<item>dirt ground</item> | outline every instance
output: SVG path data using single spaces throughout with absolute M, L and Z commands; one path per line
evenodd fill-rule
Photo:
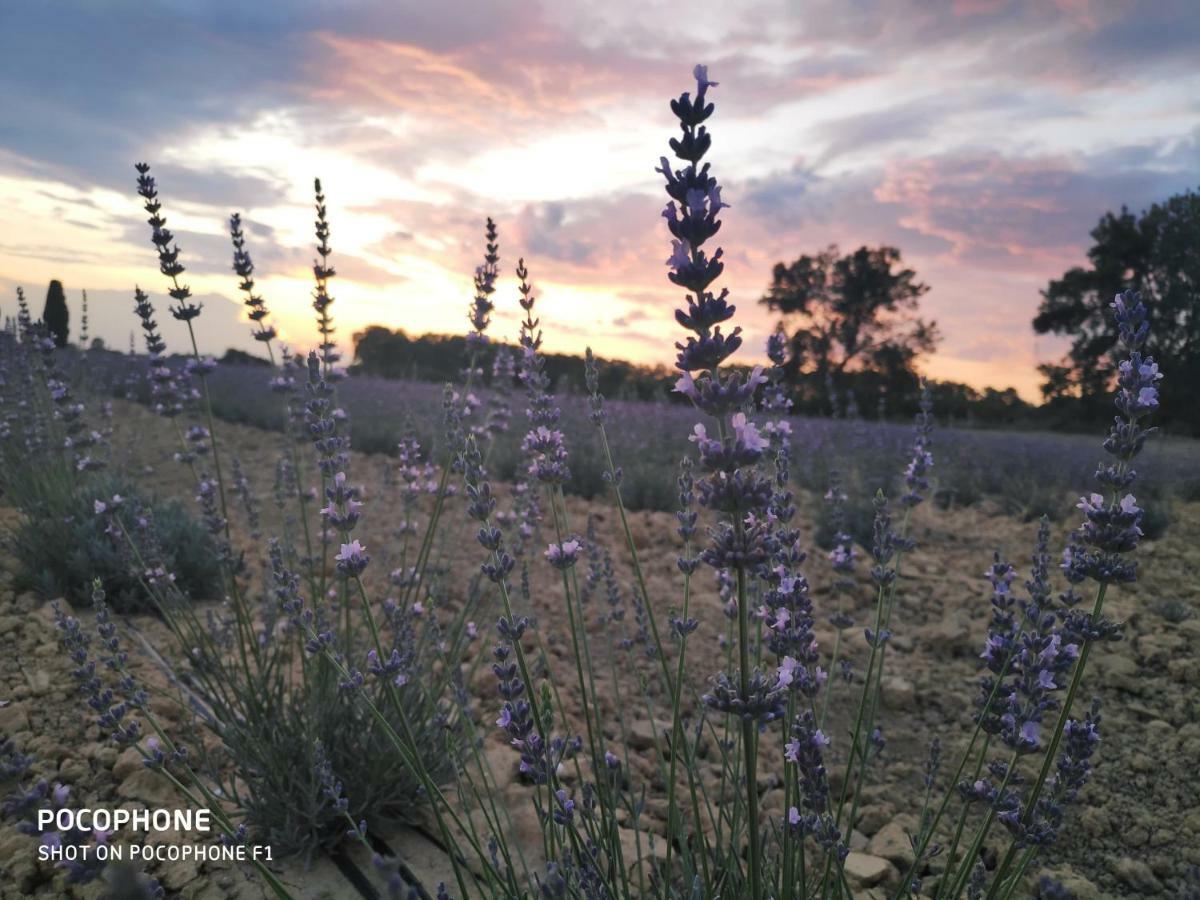
M 1177 504 L 1174 524 L 1162 539 L 1142 545 L 1140 582 L 1109 592 L 1108 612 L 1126 623 L 1126 641 L 1096 648 L 1080 700 L 1098 696 L 1103 702 L 1102 742 L 1093 779 L 1072 811 L 1062 844 L 1052 849 L 1042 870 L 1058 876 L 1081 897 L 1177 896 L 1200 852 L 1200 665 L 1200 504 Z M 949 761 L 966 738 L 988 612 L 989 587 L 982 575 L 996 549 L 1023 570 L 1031 553 L 1036 524 L 1021 523 L 984 503 L 965 509 L 920 508 L 912 520 L 917 549 L 905 559 L 887 666 L 881 724 L 889 742 L 851 841 L 863 896 L 897 881 L 909 851 L 903 834 L 914 822 L 928 740 L 940 736 Z M 97 742 L 99 730 L 84 717 L 69 678 L 70 662 L 59 652 L 49 604 L 29 595 L 16 596 L 6 573 L 0 586 L 0 701 L 0 730 L 37 759 L 36 772 L 72 786 L 74 796 L 90 803 L 173 804 L 172 790 L 128 758 Z M 170 459 L 173 437 L 167 425 L 141 408 L 118 403 L 114 448 L 151 491 L 192 502 L 185 476 Z M 630 517 L 654 612 L 662 623 L 679 598 L 675 520 L 670 514 L 639 512 Z M 35 861 L 32 840 L 6 824 L 0 831 L 0 897 L 96 895 L 97 887 L 66 888 L 59 873 Z M 561 593 L 546 566 L 538 565 L 533 583 L 533 605 L 555 677 L 563 687 L 569 715 L 582 722 L 578 699 L 570 694 L 574 673 Z M 388 544 L 401 514 L 382 475 L 390 460 L 355 454 L 350 479 L 366 487 L 364 518 L 356 532 L 385 572 Z M 224 453 L 238 456 L 264 506 L 264 534 L 271 534 L 270 499 L 279 435 L 223 423 L 218 429 Z M 260 886 L 227 867 L 167 864 L 153 871 L 172 895 L 206 898 L 262 896 Z M 690 675 L 701 686 L 723 657 L 718 644 L 727 624 L 711 578 L 702 570 L 692 612 L 702 625 L 692 640 Z M 631 573 L 614 506 L 568 498 L 568 515 L 579 533 L 592 515 L 600 543 L 611 550 L 628 601 Z M 462 584 L 482 559 L 456 499 L 442 561 Z M 763 739 L 763 809 L 771 816 L 782 812 L 782 759 L 775 739 Z M 284 868 L 299 897 L 340 896 L 336 873 L 326 864 L 314 873 Z M 821 623 L 833 604 L 830 574 L 822 554 L 816 551 L 805 566 Z M 848 743 L 848 708 L 858 688 L 844 690 L 828 731 L 833 740 L 831 778 L 840 779 L 838 748 Z M 495 735 L 487 752 L 508 773 L 500 788 L 515 809 L 526 791 L 516 780 L 512 756 Z M 626 724 L 636 739 L 652 738 L 656 722 L 626 707 Z M 600 677 L 601 720 L 612 723 L 618 713 L 609 678 Z M 873 595 L 864 576 L 854 592 L 858 626 L 866 622 Z M 666 806 L 661 794 L 647 802 L 646 829 L 663 831 Z M 849 655 L 861 672 L 867 655 L 859 628 L 848 635 Z M 152 617 L 137 617 L 131 623 L 155 641 L 170 641 Z M 482 666 L 473 696 L 493 704 L 491 674 Z M 133 663 L 148 681 L 162 683 L 154 661 L 138 654 Z M 594 612 L 588 624 L 594 647 L 605 647 L 607 637 Z M 803 496 L 799 501 L 801 521 L 810 521 L 820 498 Z M 657 770 L 645 759 L 634 774 L 653 786 Z M 832 644 L 832 629 L 821 624 L 817 633 L 827 653 Z M 1071 518 L 1054 529 L 1052 548 L 1061 544 Z M 252 560 L 265 555 L 265 543 L 245 546 Z M 0 509 L 7 524 L 16 514 Z

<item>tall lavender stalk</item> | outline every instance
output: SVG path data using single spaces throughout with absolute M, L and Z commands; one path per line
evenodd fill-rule
M 907 536 L 912 510 L 922 502 L 929 487 L 928 474 L 933 464 L 931 432 L 933 425 L 931 391 L 923 378 L 910 459 L 903 472 L 906 491 L 900 501 L 904 512 L 899 528 L 893 527 L 888 498 L 880 490 L 874 499 L 875 512 L 871 553 L 875 563 L 869 574 L 877 587 L 873 627 L 864 628 L 864 636 L 869 647 L 868 663 L 857 707 L 844 780 L 833 822 L 839 829 L 849 802 L 848 828 L 853 827 L 863 795 L 870 763 L 884 748 L 886 739 L 876 720 L 882 692 L 883 673 L 903 555 L 916 545 Z M 845 882 L 844 853 L 826 855 L 826 863 L 820 889 L 823 893 L 832 878 Z M 839 865 L 835 876 L 832 869 L 835 860 Z
M 721 248 L 708 255 L 702 246 L 720 230 L 719 212 L 727 206 L 709 164 L 699 165 L 712 143 L 704 123 L 715 110 L 706 93 L 717 84 L 709 80 L 706 66 L 698 65 L 695 69 L 696 95 L 685 92 L 670 105 L 680 124 L 681 136 L 670 141 L 671 152 L 687 165 L 675 170 L 665 157 L 660 161 L 669 201 L 662 214 L 673 237 L 669 280 L 686 290 L 687 309 L 675 312 L 678 323 L 693 334 L 677 346 L 676 366 L 682 373 L 676 388 L 716 422 L 716 435 L 709 436 L 707 425 L 696 424 L 693 435 L 704 475 L 697 486 L 700 504 L 719 513 L 720 520 L 700 558 L 714 569 L 733 571 L 737 590 L 738 666 L 733 678 L 724 672 L 716 674 L 706 704 L 741 720 L 748 839 L 749 896 L 757 900 L 764 895 L 762 846 L 758 810 L 757 765 L 757 734 L 759 725 L 780 714 L 780 691 L 774 682 L 751 664 L 747 577 L 771 558 L 767 510 L 772 498 L 772 486 L 755 468 L 768 444 L 740 410 L 752 405 L 757 386 L 765 381 L 759 367 L 746 376 L 733 372 L 723 375 L 720 367 L 741 346 L 740 327 L 725 334 L 721 326 L 731 320 L 736 309 L 727 302 L 728 289 L 715 294 L 709 289 L 724 269 Z
M 253 336 L 255 340 L 265 344 L 272 364 L 275 364 L 272 342 L 277 335 L 275 328 L 266 322 L 269 311 L 262 296 L 256 293 L 256 284 L 254 278 L 254 265 L 247 247 L 240 214 L 234 212 L 229 219 L 230 236 L 233 248 L 233 270 L 239 277 L 239 288 L 245 295 L 244 305 L 247 309 L 247 315 L 254 324 Z
M 1154 359 L 1142 354 L 1149 330 L 1147 310 L 1138 291 L 1127 291 L 1117 295 L 1111 305 L 1118 328 L 1119 342 L 1128 355 L 1117 366 L 1117 391 L 1114 401 L 1118 414 L 1102 446 L 1112 461 L 1099 464 L 1095 477 L 1104 492 L 1082 497 L 1077 505 L 1085 519 L 1073 535 L 1063 555 L 1061 569 L 1072 586 L 1092 580 L 1098 587 L 1091 612 L 1070 608 L 1062 612 L 1062 634 L 1081 647 L 1059 715 L 1033 787 L 1025 797 L 1013 840 L 996 872 L 988 897 L 1009 896 L 1037 850 L 1037 842 L 1021 841 L 1022 831 L 1034 826 L 1039 819 L 1056 816 L 1053 803 L 1066 778 L 1069 784 L 1071 759 L 1082 756 L 1080 748 L 1070 743 L 1062 759 L 1058 752 L 1065 733 L 1093 732 L 1095 726 L 1072 718 L 1072 708 L 1094 643 L 1120 638 L 1121 626 L 1102 615 L 1109 585 L 1135 582 L 1138 564 L 1125 558 L 1141 543 L 1143 510 L 1130 490 L 1138 477 L 1133 463 L 1157 428 L 1144 426 L 1142 421 L 1159 407 L 1158 383 L 1163 377 Z M 1049 807 L 1043 794 L 1052 770 L 1058 764 L 1061 776 L 1052 789 Z M 1003 883 L 1019 853 L 1022 857 L 1011 885 Z
M 327 216 L 326 198 L 319 178 L 314 180 L 315 209 L 316 217 L 314 228 L 317 240 L 318 259 L 314 260 L 313 271 L 315 282 L 312 305 L 317 314 L 317 321 L 321 342 L 319 348 L 323 373 L 328 378 L 332 368 L 340 359 L 334 340 L 335 328 L 330 310 L 334 301 L 329 292 L 329 280 L 337 274 L 328 261 L 333 249 L 329 246 L 330 229 Z
M 243 303 L 254 327 L 252 333 L 256 341 L 265 345 L 272 366 L 277 368 L 277 373 L 271 383 L 272 390 L 284 397 L 286 453 L 289 457 L 305 544 L 307 577 L 313 592 L 317 589 L 313 568 L 314 556 L 303 470 L 296 447 L 298 422 L 302 414 L 297 401 L 294 380 L 287 370 L 289 359 L 288 349 L 284 347 L 282 372 L 278 370 L 274 352 L 274 341 L 278 334 L 274 326 L 266 322 L 270 312 L 263 297 L 256 292 L 255 267 L 247 244 L 240 214 L 234 213 L 230 216 L 229 225 L 232 248 L 232 267 L 239 280 L 238 286 L 245 296 Z M 326 222 L 321 247 L 328 251 L 328 226 Z
M 190 288 L 179 280 L 186 270 L 179 260 L 180 250 L 164 216 L 155 178 L 149 174 L 150 165 L 137 162 L 137 192 L 142 199 L 151 229 L 151 241 L 157 252 L 160 272 L 170 280 L 168 293 L 174 302 L 169 308 L 172 316 L 187 325 L 192 351 L 190 369 L 199 379 L 207 427 L 195 426 L 188 431 L 188 437 L 201 452 L 210 449 L 215 477 L 215 490 L 206 490 L 207 476 L 193 468 L 200 496 L 212 498 L 215 493 L 213 521 L 219 521 L 224 547 L 232 547 L 227 495 L 215 430 L 215 420 L 207 376 L 217 364 L 211 357 L 201 358 L 192 322 L 201 314 L 202 304 L 193 302 Z M 251 616 L 244 602 L 235 572 L 229 567 L 223 567 L 228 589 L 235 603 L 239 651 L 246 674 L 250 673 L 249 656 L 259 657 L 259 644 L 254 638 Z M 153 311 L 144 295 L 137 291 L 137 311 L 150 342 Z M 156 341 L 160 350 L 165 349 L 160 338 Z M 184 446 L 184 457 L 190 451 Z M 219 518 L 214 510 L 219 506 Z
M 434 492 L 434 508 L 431 514 L 415 560 L 413 576 L 403 599 L 411 600 L 424 576 L 447 499 L 452 491 L 449 481 L 452 472 L 462 472 L 462 456 L 467 432 L 462 426 L 471 408 L 473 386 L 478 366 L 478 354 L 488 341 L 486 333 L 494 305 L 491 299 L 498 273 L 498 233 L 494 222 L 489 216 L 485 230 L 485 251 L 484 264 L 476 269 L 474 284 L 476 292 L 468 312 L 471 331 L 468 336 L 469 357 L 460 394 L 447 385 L 443 406 L 447 435 L 445 454 L 441 466 L 441 474 Z

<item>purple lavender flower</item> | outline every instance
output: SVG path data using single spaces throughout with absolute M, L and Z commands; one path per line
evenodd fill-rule
M 332 764 L 325 751 L 324 744 L 318 739 L 313 745 L 313 769 L 324 796 L 332 805 L 333 809 L 338 813 L 348 813 L 349 801 L 345 795 L 342 783 L 334 774 Z
M 576 536 L 572 536 L 561 541 L 550 544 L 545 554 L 547 560 L 555 569 L 564 570 L 571 568 L 575 563 L 582 548 L 582 541 Z
M 785 764 L 796 766 L 798 786 L 800 790 L 801 806 L 789 808 L 788 824 L 802 835 L 810 835 L 828 852 L 834 853 L 839 860 L 845 858 L 849 851 L 833 818 L 829 813 L 829 785 L 823 757 L 830 741 L 817 726 L 815 717 L 810 710 L 795 717 L 791 727 L 791 739 L 785 746 Z
M 694 334 L 678 347 L 677 366 L 683 373 L 676 388 L 709 414 L 719 417 L 740 407 L 753 396 L 756 386 L 764 381 L 759 367 L 745 381 L 735 374 L 723 382 L 715 369 L 741 346 L 740 327 L 725 335 L 720 326 L 731 319 L 736 309 L 727 302 L 727 289 L 717 295 L 708 290 L 723 270 L 720 248 L 709 257 L 701 247 L 720 230 L 719 212 L 728 205 L 721 199 L 721 190 L 707 163 L 698 169 L 698 163 L 712 144 L 704 124 L 715 108 L 707 99 L 707 89 L 716 84 L 698 76 L 704 67 L 697 67 L 697 89 L 694 101 L 687 91 L 670 105 L 680 123 L 682 137 L 669 142 L 673 153 L 688 164 L 681 170 L 673 170 L 665 156 L 658 171 L 666 178 L 666 191 L 670 199 L 662 214 L 673 237 L 669 280 L 687 289 L 687 310 L 676 311 L 676 320 Z
M 341 534 L 347 534 L 354 529 L 361 515 L 362 504 L 359 498 L 361 494 L 360 488 L 348 484 L 345 472 L 340 471 L 335 473 L 325 491 L 327 506 L 320 510 L 320 514 L 329 525 Z
M 347 576 L 353 578 L 359 576 L 365 569 L 370 560 L 365 547 L 356 539 L 348 543 L 341 544 L 340 551 L 335 557 L 338 571 Z
M 183 410 L 183 396 L 184 388 L 179 377 L 169 368 L 164 357 L 166 347 L 154 318 L 154 309 L 147 294 L 135 287 L 135 312 L 140 320 L 149 359 L 148 377 L 151 388 L 151 400 L 153 409 L 160 415 L 167 417 L 178 416 Z
M 202 304 L 192 304 L 190 287 L 179 283 L 179 276 L 185 272 L 185 268 L 179 261 L 179 249 L 173 233 L 166 228 L 166 219 L 161 214 L 162 206 L 158 196 L 155 178 L 148 174 L 150 167 L 145 163 L 136 163 L 138 192 L 144 201 L 144 209 L 149 215 L 148 222 L 152 229 L 151 240 L 157 251 L 161 273 L 171 279 L 171 287 L 168 292 L 175 304 L 169 308 L 172 316 L 180 321 L 189 322 L 201 314 Z
M 1142 536 L 1140 525 L 1144 512 L 1129 489 L 1138 475 L 1131 465 L 1147 440 L 1157 429 L 1142 426 L 1141 421 L 1158 406 L 1158 383 L 1163 376 L 1153 358 L 1143 356 L 1142 351 L 1148 332 L 1147 312 L 1139 292 L 1127 291 L 1117 296 L 1112 304 L 1117 322 L 1120 342 L 1129 355 L 1118 366 L 1118 389 L 1114 403 L 1119 413 L 1103 446 L 1114 462 L 1099 465 L 1095 477 L 1109 495 L 1094 493 L 1081 499 L 1077 507 L 1083 511 L 1084 521 L 1063 553 L 1062 569 L 1073 585 L 1089 578 L 1101 583 L 1131 582 L 1136 579 L 1136 562 L 1126 560 L 1123 556 L 1136 548 Z
M 499 261 L 496 223 L 489 217 L 486 222 L 486 251 L 483 264 L 477 268 L 474 276 L 475 294 L 468 317 L 473 329 L 467 340 L 474 345 L 481 346 L 487 343 L 486 331 L 490 323 L 490 316 L 495 307 L 491 297 L 495 290 Z
M 712 679 L 710 690 L 702 696 L 703 702 L 710 708 L 722 713 L 727 713 L 748 722 L 765 723 L 785 717 L 785 686 L 781 684 L 777 674 L 768 675 L 756 669 L 751 674 L 744 688 L 722 671 Z
M 923 499 L 923 492 L 929 489 L 928 474 L 933 465 L 933 457 L 931 452 L 933 420 L 932 415 L 932 393 L 926 381 L 922 379 L 918 414 L 916 418 L 915 433 L 911 458 L 904 471 L 904 476 L 907 492 L 901 499 L 902 504 L 909 507 L 919 504 Z
M 824 498 L 829 510 L 829 519 L 834 532 L 833 547 L 826 556 L 835 574 L 834 586 L 839 602 L 839 609 L 830 616 L 830 622 L 840 631 L 850 627 L 854 622 L 842 607 L 844 595 L 854 587 L 853 575 L 858 554 L 854 546 L 853 537 L 845 531 L 846 525 L 845 506 L 849 498 L 842 486 L 840 473 L 835 468 L 829 472 L 829 486 Z
M 735 309 L 726 302 L 727 291 L 715 296 L 708 289 L 721 271 L 720 250 L 709 260 L 699 246 L 720 228 L 716 216 L 724 206 L 717 183 L 708 173 L 708 165 L 697 171 L 696 164 L 711 142 L 701 122 L 712 113 L 712 103 L 705 104 L 705 93 L 711 82 L 699 80 L 695 103 L 685 94 L 672 103 L 685 137 L 670 144 L 676 155 L 690 163 L 684 170 L 672 171 L 664 158 L 660 170 L 667 179 L 667 192 L 672 198 L 664 214 L 674 237 L 671 280 L 689 289 L 687 311 L 677 311 L 677 320 L 696 335 L 679 347 L 677 366 L 683 373 L 676 387 L 704 411 L 722 419 L 726 413 L 751 401 L 757 386 L 764 381 L 759 368 L 743 381 L 736 374 L 723 384 L 718 368 L 739 346 L 738 330 L 723 336 L 718 325 L 731 319 Z M 774 495 L 771 485 L 755 469 L 769 443 L 740 410 L 730 417 L 728 433 L 710 438 L 706 424 L 696 424 L 692 436 L 707 476 L 699 485 L 700 503 L 730 516 L 713 532 L 713 544 L 700 558 L 717 568 L 752 568 L 767 561 L 775 549 L 765 515 Z M 682 218 L 674 204 L 682 203 Z
M 532 427 L 522 442 L 522 449 L 529 459 L 528 472 L 532 478 L 543 483 L 562 484 L 569 480 L 568 453 L 563 433 L 557 427 L 561 412 L 554 404 L 549 391 L 549 379 L 544 370 L 545 362 L 540 353 L 541 333 L 538 327 L 540 321 L 533 316 L 535 300 L 523 258 L 518 262 L 517 273 L 519 280 L 520 304 L 525 313 L 521 326 L 521 346 L 523 351 L 520 376 L 526 387 L 528 406 L 526 413 Z
M 1056 842 L 1065 818 L 1066 807 L 1077 798 L 1079 792 L 1089 780 L 1091 772 L 1091 759 L 1100 741 L 1099 727 L 1101 720 L 1099 699 L 1094 701 L 1082 720 L 1071 718 L 1065 724 L 1061 749 L 1057 760 L 1055 773 L 1048 783 L 1045 792 L 1039 797 L 1032 815 L 1022 815 L 1022 806 L 1016 804 L 997 817 L 1013 835 L 1016 847 L 1043 846 Z
M 792 401 L 788 395 L 786 384 L 786 371 L 787 337 L 782 331 L 775 331 L 767 339 L 767 354 L 773 365 L 768 374 L 762 400 L 764 410 L 786 415 L 792 407 Z M 786 420 L 780 425 L 787 426 Z
M 270 351 L 270 343 L 276 336 L 276 330 L 265 322 L 269 312 L 262 297 L 255 293 L 254 264 L 246 247 L 240 214 L 234 212 L 230 218 L 230 234 L 233 247 L 233 270 L 240 277 L 239 288 L 247 296 L 243 303 L 248 309 L 248 316 L 255 326 L 253 334 L 256 340 L 267 344 Z
M 598 426 L 603 425 L 606 419 L 603 397 L 600 392 L 600 375 L 597 361 L 590 346 L 585 349 L 585 383 L 589 396 L 589 405 L 591 409 L 590 417 L 593 423 Z
M 980 680 L 977 718 L 984 731 L 998 735 L 1009 748 L 1023 754 L 1042 750 L 1041 723 L 1046 712 L 1058 708 L 1057 694 L 1062 688 L 1079 655 L 1079 645 L 1061 629 L 1059 618 L 1050 608 L 1050 591 L 1047 572 L 1049 524 L 1044 518 L 1039 527 L 1031 577 L 1026 583 L 1029 599 L 1018 602 L 1011 589 L 1016 571 L 997 555 L 986 575 L 992 585 L 992 621 L 982 656 L 989 674 Z
M 109 654 L 99 660 L 106 668 L 119 672 L 120 681 L 118 687 L 124 697 L 118 701 L 116 692 L 104 684 L 98 672 L 97 660 L 92 657 L 90 650 L 90 637 L 83 632 L 78 620 L 65 614 L 56 602 L 53 607 L 60 645 L 75 667 L 71 673 L 79 692 L 96 717 L 96 722 L 104 733 L 119 746 L 129 746 L 137 743 L 141 736 L 141 725 L 132 713 L 147 706 L 149 698 L 123 671 L 124 660 L 115 644 L 115 626 L 111 626 L 103 606 L 103 591 L 97 587 L 94 592 L 103 649 Z
M 334 406 L 335 394 L 334 388 L 329 383 L 316 352 L 310 352 L 308 359 L 308 380 L 306 386 L 308 398 L 305 408 L 307 430 L 317 452 L 319 469 L 328 478 L 345 470 L 349 461 L 349 440 L 339 435 L 339 426 L 345 415 Z
M 336 270 L 328 263 L 332 250 L 329 244 L 330 228 L 328 223 L 326 201 L 320 179 L 314 179 L 314 187 L 316 219 L 314 227 L 317 240 L 316 252 L 319 258 L 313 261 L 313 271 L 315 282 L 312 307 L 317 312 L 317 322 L 321 343 L 319 347 L 322 371 L 326 377 L 330 377 L 332 368 L 340 359 L 334 340 L 335 330 L 330 310 L 334 301 L 329 292 L 329 280 L 336 275 Z

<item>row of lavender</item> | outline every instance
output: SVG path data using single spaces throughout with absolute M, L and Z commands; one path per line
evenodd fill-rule
M 98 642 L 62 611 L 59 622 L 84 695 L 115 742 L 134 747 L 191 802 L 215 808 L 228 841 L 253 833 L 300 847 L 331 846 L 344 836 L 372 848 L 368 821 L 396 808 L 371 807 L 389 773 L 427 803 L 455 876 L 439 895 L 503 897 L 848 897 L 847 844 L 886 737 L 880 699 L 897 606 L 913 514 L 931 494 L 934 417 L 924 403 L 891 497 L 874 491 L 868 565 L 874 600 L 870 621 L 855 624 L 844 612 L 814 609 L 804 569 L 812 565 L 801 542 L 795 477 L 818 451 L 818 427 L 797 428 L 781 385 L 783 342 L 769 342 L 770 369 L 734 370 L 726 364 L 743 342 L 727 292 L 711 290 L 723 272 L 722 252 L 704 249 L 721 228 L 722 192 L 707 163 L 712 80 L 697 66 L 696 89 L 671 102 L 681 133 L 669 142 L 680 169 L 664 159 L 672 282 L 686 292 L 677 390 L 692 402 L 685 429 L 694 448 L 672 479 L 678 504 L 679 594 L 668 599 L 651 592 L 627 519 L 627 477 L 612 414 L 589 372 L 588 429 L 570 429 L 544 374 L 536 301 L 524 262 L 517 266 L 522 323 L 518 366 L 527 417 L 511 502 L 492 489 L 498 448 L 510 415 L 502 393 L 478 400 L 478 349 L 486 343 L 500 264 L 492 223 L 471 309 L 470 353 L 460 384 L 443 390 L 440 441 L 432 458 L 411 438 L 402 442 L 399 488 L 406 515 L 391 574 L 375 577 L 378 536 L 362 537 L 363 501 L 349 474 L 349 417 L 337 399 L 328 222 L 318 183 L 315 308 L 323 342 L 299 367 L 283 353 L 272 381 L 282 429 L 276 495 L 284 531 L 267 546 L 266 588 L 259 594 L 233 536 L 236 500 L 252 534 L 258 527 L 253 490 L 216 440 L 213 364 L 197 352 L 184 370 L 169 366 L 150 300 L 138 290 L 136 304 L 150 355 L 150 402 L 177 434 L 180 461 L 217 550 L 225 603 L 201 618 L 161 563 L 151 517 L 123 518 L 121 497 L 97 498 L 95 508 L 179 641 L 174 662 L 218 751 L 189 749 L 156 718 L 97 592 Z M 1111 457 L 1095 474 L 1100 489 L 1078 502 L 1084 519 L 1056 567 L 1067 585 L 1056 590 L 1048 526 L 1039 528 L 1030 575 L 1018 598 L 1013 567 L 997 557 L 989 571 L 993 611 L 978 699 L 960 742 L 932 741 L 910 865 L 892 895 L 1011 898 L 1048 854 L 1089 773 L 1099 735 L 1100 713 L 1075 709 L 1089 655 L 1121 632 L 1103 613 L 1109 590 L 1132 579 L 1144 512 L 1131 493 L 1161 374 L 1141 353 L 1147 312 L 1134 294 L 1113 303 L 1128 357 L 1119 367 L 1118 417 L 1103 447 Z M 587 442 L 622 523 L 633 586 L 633 622 L 616 599 L 606 619 L 608 646 L 594 645 L 584 595 L 613 580 L 604 551 L 572 529 L 564 493 Z M 537 847 L 517 841 L 482 740 L 493 727 L 508 736 L 541 826 Z M 23 370 L 49 388 L 45 406 L 5 401 L 41 435 L 66 426 L 70 471 L 85 470 L 92 451 L 73 438 L 83 408 L 62 402 L 61 383 L 28 352 Z M 139 166 L 139 184 L 175 317 L 189 325 L 198 315 L 148 167 Z M 730 623 L 724 660 L 688 661 L 696 578 L 717 577 Z M 670 722 L 652 741 L 653 779 L 639 779 L 620 697 Z M 235 265 L 257 333 L 275 362 L 274 338 L 239 222 L 234 218 Z M 433 563 L 452 520 L 473 520 L 481 564 L 467 573 Z M 767 817 L 760 808 L 760 759 L 768 742 L 782 749 L 783 815 Z M 565 624 L 531 617 L 533 573 L 544 565 L 560 592 Z M 849 592 L 862 550 L 840 526 L 827 560 Z M 647 790 L 666 795 L 665 847 L 641 824 Z M 565 625 L 570 675 L 554 678 L 545 646 Z M 497 694 L 471 697 L 466 673 L 490 658 Z M 410 892 L 403 869 L 376 852 L 379 870 L 396 897 Z M 828 736 L 832 706 L 853 709 L 844 742 Z M 826 493 L 834 522 L 843 525 L 848 497 L 839 480 Z M 816 616 L 832 620 L 838 636 L 830 654 L 813 636 Z M 602 685 L 616 693 L 618 729 L 607 727 Z M 700 778 L 699 758 L 717 753 L 718 781 Z M 489 652 L 477 648 L 488 615 L 496 622 Z M 258 871 L 279 897 L 288 891 L 267 866 Z M 22 323 L 21 346 L 39 342 L 36 326 Z M 826 767 L 835 763 L 845 771 L 835 791 Z M 1004 851 L 990 868 L 982 849 L 999 845 Z M 647 665 L 622 660 L 636 646 Z
M 935 480 L 935 500 L 941 505 L 970 505 L 982 499 L 996 500 L 1005 512 L 1033 520 L 1044 514 L 1056 519 L 1063 514 L 1068 487 L 1088 479 L 1094 467 L 1094 439 L 1081 435 L 950 428 L 942 430 L 939 444 L 945 452 Z M 824 493 L 832 467 L 855 484 L 861 524 L 870 527 L 869 499 L 876 489 L 891 490 L 898 475 L 895 464 L 911 438 L 908 426 L 850 418 L 787 417 L 795 442 L 806 450 L 794 464 L 793 481 L 807 490 Z M 691 409 L 682 404 L 609 400 L 613 452 L 625 462 L 625 501 L 631 509 L 671 510 L 676 502 L 671 478 L 679 457 L 678 435 L 690 429 Z M 436 457 L 442 449 L 441 385 L 361 376 L 346 380 L 338 389 L 356 450 L 394 454 L 402 438 L 414 437 Z M 1160 501 L 1146 531 L 1155 535 L 1168 524 L 1171 498 L 1200 498 L 1200 461 L 1193 441 L 1160 441 L 1148 449 L 1150 468 L 1143 490 Z M 223 363 L 208 379 L 215 414 L 220 419 L 278 431 L 284 428 L 283 409 L 264 405 L 245 385 L 263 380 L 263 368 L 242 363 Z M 586 498 L 603 497 L 607 490 L 604 455 L 587 440 L 592 428 L 585 402 L 574 396 L 564 399 L 560 427 L 576 448 L 568 492 Z M 92 352 L 86 360 L 91 377 L 110 385 L 115 394 L 144 401 L 149 398 L 144 386 L 145 357 Z M 511 431 L 494 436 L 491 462 L 496 478 L 514 481 L 522 465 L 521 434 Z M 494 377 L 474 391 L 484 405 L 511 402 L 510 390 Z

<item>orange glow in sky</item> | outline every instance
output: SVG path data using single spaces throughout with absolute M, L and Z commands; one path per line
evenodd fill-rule
M 691 64 L 703 59 L 716 79 L 713 164 L 730 206 L 719 239 L 749 358 L 759 358 L 774 321 L 759 304 L 773 264 L 837 245 L 893 244 L 930 287 L 921 314 L 937 320 L 946 340 L 922 368 L 935 378 L 1004 387 L 1038 399 L 1037 363 L 1058 357 L 1063 344 L 1035 336 L 1029 326 L 1045 283 L 1086 260 L 1089 230 L 1106 210 L 1146 205 L 1194 184 L 1200 148 L 1200 69 L 1188 49 L 1197 16 L 1176 16 L 1169 3 L 1136 13 L 1120 4 L 880 1 L 870 14 L 856 4 L 754 0 L 736 15 L 725 4 L 695 4 L 684 23 L 665 3 L 479 3 L 451 0 L 433 7 L 363 3 L 331 23 L 315 4 L 268 2 L 237 16 L 156 6 L 126 14 L 80 6 L 69 25 L 36 3 L 9 11 L 0 46 L 0 82 L 9 108 L 0 135 L 0 313 L 15 313 L 13 286 L 24 285 L 37 311 L 48 280 L 62 279 L 77 323 L 81 290 L 89 291 L 91 331 L 117 347 L 128 344 L 134 284 L 167 302 L 134 186 L 134 161 L 151 162 L 193 292 L 207 303 L 200 330 L 205 350 L 254 349 L 230 267 L 228 214 L 241 212 L 261 289 L 283 339 L 302 350 L 316 343 L 311 301 L 312 177 L 323 180 L 332 228 L 334 316 L 342 344 L 368 323 L 422 332 L 463 332 L 487 215 L 499 223 L 502 264 L 494 332 L 515 340 L 518 318 L 513 267 L 524 256 L 534 276 L 548 350 L 670 364 L 679 330 L 672 317 L 680 292 L 666 281 L 667 233 L 659 214 L 665 199 L 655 168 L 674 126 L 666 100 L 690 87 Z M 1162 30 L 1151 59 L 1137 42 L 1132 18 Z M 188 40 L 164 42 L 165 28 L 182 30 Z M 163 314 L 168 343 L 182 337 Z

